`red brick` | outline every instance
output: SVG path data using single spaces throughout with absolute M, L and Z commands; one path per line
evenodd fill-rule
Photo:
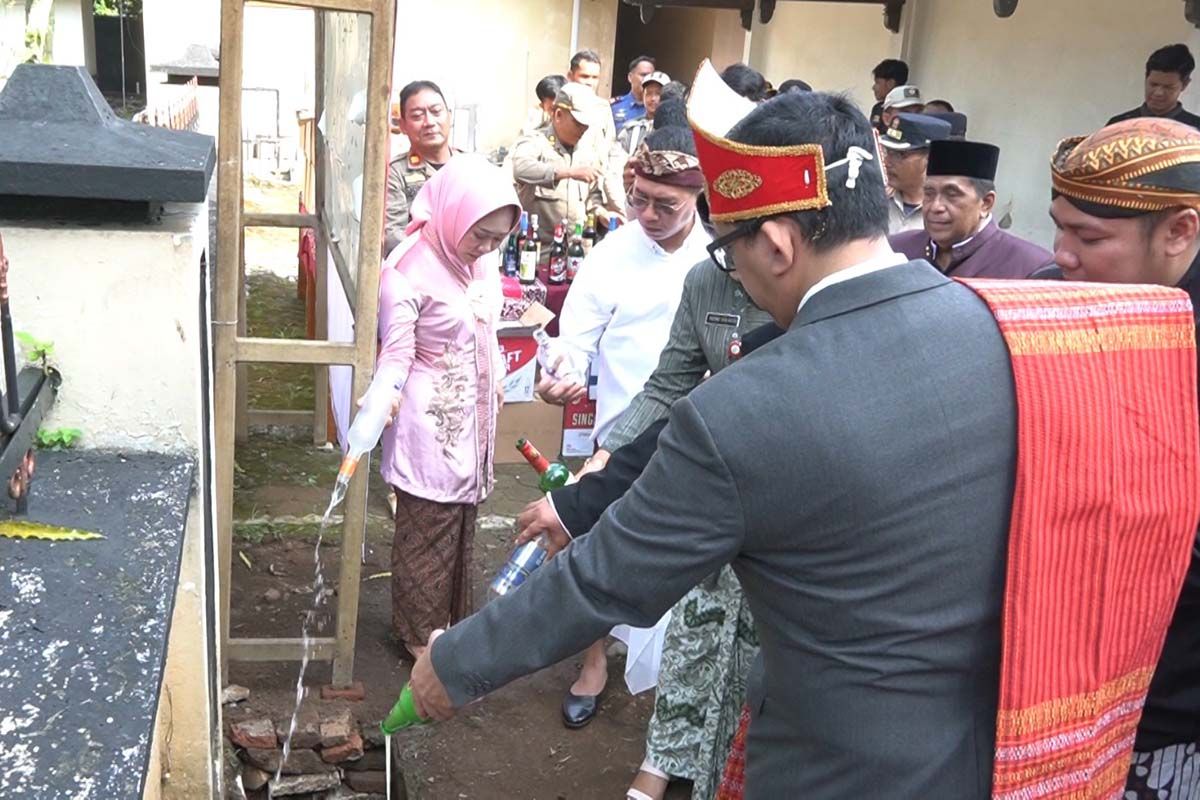
M 274 749 L 277 745 L 277 736 L 273 722 L 268 719 L 252 719 L 243 721 L 232 723 L 230 733 L 230 739 L 237 745 L 244 748 L 267 749 Z
M 348 708 L 341 708 L 336 711 L 328 718 L 320 723 L 320 745 L 324 748 L 330 748 L 339 746 L 348 742 L 351 736 L 356 730 L 353 718 Z
M 322 748 L 321 759 L 327 763 L 335 764 L 362 758 L 364 751 L 363 741 L 359 733 L 354 732 L 344 744 L 331 747 Z
M 362 682 L 354 682 L 350 686 L 342 688 L 331 686 L 323 686 L 321 690 L 321 698 L 324 700 L 335 700 L 339 699 L 354 702 L 358 702 L 365 699 L 365 688 Z

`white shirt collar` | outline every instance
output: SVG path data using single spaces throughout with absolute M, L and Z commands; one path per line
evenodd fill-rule
M 798 307 L 798 312 L 817 293 L 838 283 L 847 281 L 908 262 L 907 257 L 898 253 L 891 252 L 830 274 L 819 281 L 806 292 Z

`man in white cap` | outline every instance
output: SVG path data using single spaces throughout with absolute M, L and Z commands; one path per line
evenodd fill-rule
M 603 166 L 597 161 L 594 149 L 576 147 L 590 127 L 599 123 L 608 112 L 604 104 L 591 89 L 581 83 L 566 83 L 556 96 L 550 122 L 533 133 L 518 140 L 513 148 L 513 170 L 522 209 L 539 217 L 538 237 L 547 253 L 552 245 L 554 225 L 566 218 L 571 225 L 584 222 L 589 214 L 596 213 L 603 205 L 598 185 L 603 176 Z
M 900 113 L 922 114 L 924 103 L 919 88 L 914 85 L 902 85 L 895 88 L 888 93 L 883 102 L 882 117 L 882 124 L 884 129 L 891 128 L 892 120 Z
M 641 81 L 641 86 L 644 109 L 644 116 L 626 123 L 618 135 L 618 142 L 624 151 L 630 155 L 634 154 L 649 132 L 654 129 L 654 119 L 661 100 L 662 90 L 670 81 L 670 77 L 665 72 L 653 72 Z

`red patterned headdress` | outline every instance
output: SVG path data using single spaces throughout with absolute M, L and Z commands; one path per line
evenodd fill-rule
M 861 148 L 851 147 L 845 159 L 826 165 L 821 145 L 758 146 L 736 142 L 726 138 L 727 133 L 756 107 L 755 103 L 737 94 L 725 84 L 709 61 L 705 60 L 698 71 L 688 103 L 689 122 L 693 128 L 697 151 L 704 176 L 711 219 L 717 222 L 734 222 L 788 212 L 824 209 L 831 205 L 827 189 L 827 172 L 843 165 L 848 167 L 847 188 L 854 188 L 863 162 L 873 160 L 874 156 Z

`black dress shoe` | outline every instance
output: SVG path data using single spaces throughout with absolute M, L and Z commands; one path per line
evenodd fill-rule
M 598 707 L 598 696 L 592 695 L 578 696 L 568 690 L 562 704 L 562 716 L 564 725 L 570 729 L 579 729 L 585 727 L 595 717 Z

